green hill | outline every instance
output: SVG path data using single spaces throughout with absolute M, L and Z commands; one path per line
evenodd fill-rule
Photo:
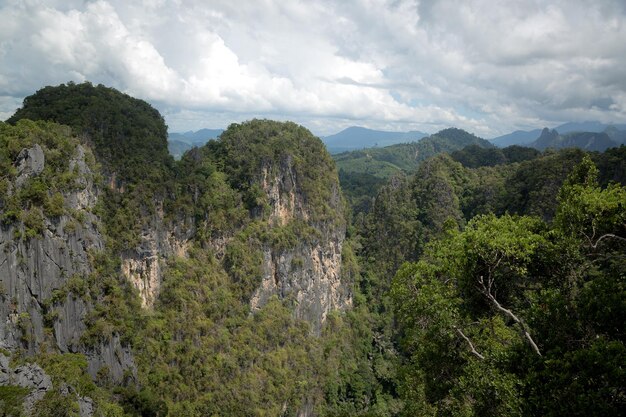
M 339 170 L 340 181 L 345 194 L 357 208 L 357 212 L 367 207 L 367 202 L 388 179 L 396 175 L 415 171 L 423 161 L 437 154 L 459 150 L 470 145 L 474 145 L 484 148 L 494 148 L 493 144 L 461 129 L 449 128 L 415 142 L 393 145 L 381 148 L 371 148 L 355 151 L 341 153 L 333 156 Z
M 624 408 L 626 287 L 626 146 L 599 153 L 576 149 L 493 148 L 485 141 L 460 129 L 447 129 L 418 142 L 338 155 L 343 190 L 359 205 L 371 196 L 369 209 L 350 218 L 332 157 L 318 138 L 296 123 L 256 120 L 233 124 L 217 139 L 187 152 L 176 162 L 167 154 L 163 119 L 149 104 L 102 86 L 72 85 L 46 88 L 28 98 L 10 123 L 0 123 L 0 416 L 308 416 L 618 416 Z
M 346 172 L 357 172 L 370 174 L 380 178 L 388 178 L 401 171 L 409 172 L 415 170 L 421 162 L 439 153 L 450 152 L 461 149 L 469 145 L 477 145 L 484 148 L 494 148 L 490 142 L 460 129 L 449 128 L 415 142 L 393 145 L 381 148 L 371 148 L 334 155 L 338 168 Z
M 13 124 L 22 119 L 54 121 L 71 127 L 76 134 L 87 138 L 104 168 L 105 173 L 114 177 L 121 182 L 134 182 L 148 177 L 156 181 L 161 179 L 173 162 L 167 147 L 167 127 L 162 116 L 148 103 L 102 85 L 95 86 L 88 82 L 78 84 L 70 83 L 57 86 L 46 86 L 25 99 L 23 105 L 7 122 Z

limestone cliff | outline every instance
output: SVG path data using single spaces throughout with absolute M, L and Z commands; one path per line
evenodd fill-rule
M 88 276 L 92 270 L 90 255 L 104 249 L 104 240 L 98 229 L 98 219 L 92 212 L 98 200 L 98 191 L 95 181 L 95 174 L 86 159 L 94 157 L 81 145 L 74 146 L 65 172 L 69 183 L 60 194 L 62 205 L 53 209 L 46 209 L 49 201 L 43 202 L 43 208 L 36 207 L 39 196 L 30 196 L 38 189 L 34 185 L 44 174 L 51 178 L 46 154 L 54 156 L 55 151 L 37 143 L 22 150 L 15 161 L 15 174 L 8 183 L 4 201 L 21 194 L 24 212 L 13 221 L 3 221 L 0 228 L 0 347 L 12 351 L 25 349 L 32 354 L 39 352 L 44 346 L 62 352 L 86 353 L 92 360 L 93 376 L 103 365 L 110 369 L 112 378 L 120 380 L 125 370 L 135 369 L 129 349 L 122 346 L 118 337 L 96 346 L 86 347 L 81 338 L 86 330 L 85 319 L 93 307 L 90 300 L 75 287 L 84 288 Z M 102 352 L 115 352 L 102 361 Z M 59 210 L 53 216 L 47 211 Z
M 295 229 L 295 240 L 287 245 L 263 244 L 262 282 L 250 300 L 252 311 L 259 309 L 274 295 L 289 302 L 296 317 L 308 321 L 315 334 L 319 333 L 328 313 L 333 310 L 343 310 L 351 306 L 352 302 L 348 283 L 341 282 L 341 255 L 345 232 L 343 205 L 334 164 L 326 165 L 326 149 L 315 148 L 319 140 L 306 132 L 299 132 L 299 148 L 294 148 L 286 141 L 277 157 L 265 159 L 260 166 L 259 173 L 255 179 L 265 194 L 267 206 L 265 213 L 271 228 Z M 313 147 L 314 152 L 304 153 L 307 147 Z M 276 142 L 282 142 L 280 136 Z
M 150 309 L 157 299 L 163 278 L 163 270 L 165 261 L 170 257 L 174 256 L 185 257 L 195 230 L 192 219 L 179 218 L 174 221 L 165 220 L 162 201 L 152 201 L 156 208 L 155 212 L 149 215 L 141 230 L 140 243 L 136 248 L 128 249 L 122 252 L 122 272 L 137 290 L 141 299 L 142 307 Z

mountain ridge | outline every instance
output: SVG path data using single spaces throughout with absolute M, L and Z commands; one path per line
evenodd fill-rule
M 322 139 L 331 154 L 377 146 L 382 147 L 400 143 L 411 142 L 419 140 L 429 135 L 426 133 L 417 131 L 399 132 L 376 130 L 358 126 L 352 126 L 330 136 L 323 137 Z
M 584 132 L 594 132 L 596 133 L 605 132 L 609 135 L 610 139 L 618 143 L 626 143 L 626 124 L 606 124 L 596 121 L 591 122 L 570 122 L 564 123 L 552 129 L 561 134 Z M 504 147 L 512 145 L 527 145 L 537 140 L 542 132 L 542 128 L 535 129 L 526 131 L 522 130 L 518 130 L 504 135 L 489 139 L 492 143 L 500 147 Z

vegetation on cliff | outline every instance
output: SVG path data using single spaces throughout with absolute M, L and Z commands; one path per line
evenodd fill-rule
M 23 333 L 23 349 L 10 352 L 14 362 L 36 361 L 50 374 L 55 386 L 35 408 L 40 415 L 73 414 L 84 396 L 92 398 L 96 416 L 236 415 L 405 416 L 422 415 L 618 415 L 626 403 L 624 362 L 626 198 L 626 148 L 615 148 L 601 154 L 569 149 L 542 152 L 520 147 L 494 149 L 459 129 L 448 129 L 412 145 L 412 154 L 379 149 L 375 159 L 391 170 L 366 173 L 343 169 L 341 185 L 356 197 L 369 192 L 368 203 L 352 198 L 354 216 L 341 197 L 336 166 L 319 139 L 298 124 L 259 120 L 231 125 L 219 138 L 174 160 L 167 155 L 164 120 L 151 106 L 104 86 L 70 85 L 40 89 L 7 123 L 0 123 L 0 219 L 4 228 L 20 223 L 27 226 L 22 242 L 40 238 L 42 225 L 62 215 L 80 223 L 82 214 L 64 198 L 81 177 L 70 162 L 81 145 L 99 192 L 99 202 L 94 209 L 105 244 L 102 250 L 90 252 L 91 273 L 72 276 L 38 307 L 45 316 L 47 340 L 29 353 L 30 318 L 23 311 L 14 318 Z M 300 300 L 292 293 L 310 260 L 332 270 L 330 251 L 341 251 L 341 280 L 327 287 L 346 286 L 352 297 L 351 309 L 324 312 L 324 325 L 298 312 Z M 75 353 L 64 352 L 55 343 L 61 308 L 67 298 L 84 301 L 83 332 Z M 142 307 L 138 286 L 124 274 L 126 260 L 158 263 L 160 285 L 153 304 Z M 131 350 L 135 363 L 118 379 L 107 366 L 89 370 L 90 358 L 111 339 Z M 38 145 L 45 159 L 41 172 L 23 177 L 18 165 Z M 15 387 L 1 387 L 0 400 L 16 411 L 27 393 Z M 272 297 L 251 305 L 264 283 L 281 289 Z M 0 288 L 2 303 L 11 304 L 10 288 Z M 288 282 L 279 288 L 279 268 Z

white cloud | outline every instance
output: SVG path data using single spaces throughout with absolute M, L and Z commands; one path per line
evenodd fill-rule
M 515 129 L 551 125 L 570 120 L 626 121 L 626 79 L 622 75 L 626 57 L 626 10 L 621 1 L 514 0 L 503 2 L 484 0 L 453 1 L 369 0 L 300 2 L 259 1 L 144 0 L 136 3 L 120 0 L 96 1 L 10 0 L 0 10 L 0 95 L 12 99 L 0 101 L 0 116 L 11 113 L 11 100 L 19 99 L 43 86 L 74 80 L 104 83 L 149 101 L 162 110 L 173 131 L 221 126 L 253 116 L 296 120 L 325 135 L 352 124 L 391 129 L 415 129 L 431 131 L 452 125 L 490 136 Z

